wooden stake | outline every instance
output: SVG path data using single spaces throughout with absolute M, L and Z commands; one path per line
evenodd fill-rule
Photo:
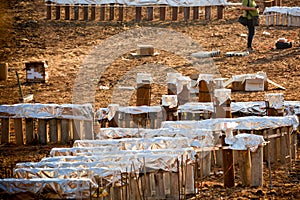
M 25 119 L 26 135 L 26 143 L 27 145 L 32 143 L 34 139 L 34 126 L 33 119 L 31 118 L 27 118 Z
M 240 150 L 238 151 L 240 160 L 239 165 L 240 165 L 241 177 L 242 181 L 242 185 L 246 186 L 250 186 L 251 184 L 251 169 L 252 171 L 251 160 L 250 150 L 249 148 L 246 150 Z
M 141 11 L 142 13 L 142 7 L 138 7 L 140 6 L 136 7 L 136 20 L 135 18 L 136 22 L 140 22 L 142 17 Z
M 38 122 L 38 130 L 39 142 L 41 145 L 45 145 L 47 142 L 47 128 L 46 130 L 47 121 L 44 119 L 39 119 Z
M 263 186 L 263 146 L 261 145 L 259 145 L 257 150 L 255 152 L 251 152 L 251 164 L 252 168 L 251 175 L 251 186 L 258 187 L 259 187 Z
M 57 5 L 55 6 L 56 10 L 56 20 L 59 20 L 60 19 L 60 15 L 61 9 L 60 5 Z
M 148 20 L 151 21 L 153 20 L 153 14 L 154 16 L 153 11 L 153 7 L 147 7 L 148 16 Z
M 57 121 L 54 117 L 53 119 L 50 119 L 49 121 L 50 131 L 49 129 L 50 137 L 50 143 L 55 144 L 59 143 L 58 142 L 58 132 Z
M 10 123 L 10 119 L 8 118 L 2 118 L 1 121 L 1 144 L 8 144 L 9 142 L 9 137 Z
M 16 140 L 16 144 L 18 145 L 22 145 L 24 144 L 23 139 L 23 133 L 22 118 L 15 118 L 14 121 L 15 134 Z
M 70 20 L 70 6 L 71 5 L 67 4 L 64 6 L 65 10 L 65 20 Z
M 61 122 L 61 144 L 68 144 L 70 140 L 70 135 L 69 120 L 67 119 L 62 119 Z

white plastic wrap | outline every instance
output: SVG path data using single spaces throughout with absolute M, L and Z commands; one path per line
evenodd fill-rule
M 219 104 L 220 105 L 221 105 L 227 101 L 229 99 L 231 99 L 231 90 L 229 89 L 215 89 L 214 91 L 214 95 L 217 100 L 218 100 Z
M 183 0 L 179 1 L 173 0 L 133 0 L 135 1 L 129 0 L 52 0 L 51 2 L 59 4 L 106 4 L 115 3 L 122 4 L 130 6 L 134 6 L 139 5 L 139 6 L 146 5 L 158 5 L 162 4 L 172 6 L 214 6 L 221 5 L 225 6 L 226 5 L 231 5 L 225 0 L 207 0 L 195 1 Z
M 269 106 L 270 108 L 281 109 L 284 107 L 284 97 L 282 93 L 268 93 L 270 94 L 265 94 L 265 99 L 269 104 Z
M 182 74 L 180 73 L 167 73 L 167 83 L 169 83 L 176 84 L 177 78 L 182 76 Z
M 249 148 L 251 152 L 255 152 L 259 146 L 259 145 L 263 145 L 265 142 L 263 136 L 252 134 L 240 133 L 242 134 L 240 134 L 233 136 L 226 136 L 225 139 L 225 143 L 230 145 L 230 148 L 234 150 L 246 150 Z
M 145 73 L 137 73 L 137 84 L 150 84 L 154 81 L 153 80 L 151 76 L 151 74 Z
M 165 106 L 170 108 L 174 108 L 178 106 L 178 100 L 177 95 L 162 95 L 162 106 Z
M 176 85 L 177 83 L 177 94 L 181 93 L 183 89 L 184 86 L 186 86 L 189 91 L 191 88 L 191 81 L 190 77 L 186 76 L 180 76 L 182 77 L 178 77 L 177 80 Z
M 295 16 L 300 16 L 300 7 L 283 7 L 275 6 L 273 7 L 266 7 L 263 13 L 264 14 L 271 13 L 273 12 L 283 14 Z

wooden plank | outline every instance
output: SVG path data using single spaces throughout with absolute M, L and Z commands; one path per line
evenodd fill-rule
M 25 119 L 26 139 L 26 143 L 27 145 L 32 143 L 34 139 L 34 126 L 33 119 L 31 118 L 27 118 Z
M 142 13 L 142 7 L 137 6 L 136 9 L 136 15 L 135 20 L 136 22 L 140 22 L 142 17 L 141 11 Z
M 106 8 L 105 4 L 101 4 L 100 7 L 100 21 L 104 21 L 105 19 L 105 8 L 106 10 L 105 6 Z
M 84 21 L 88 21 L 88 4 L 84 4 L 83 7 L 83 15 L 84 17 L 83 16 Z
M 81 138 L 81 120 L 76 120 L 75 118 L 72 122 L 72 124 L 73 138 L 71 139 L 76 140 L 80 140 Z
M 155 177 L 156 193 L 156 199 L 164 199 L 165 197 L 164 183 L 163 176 L 163 172 L 161 171 L 157 171 L 159 172 L 155 173 Z
M 74 20 L 78 20 L 79 18 L 79 6 L 80 5 L 76 4 L 74 6 Z
M 15 140 L 17 145 L 22 145 L 24 144 L 23 137 L 23 133 L 22 118 L 15 118 L 14 121 L 15 136 Z
M 252 168 L 251 161 L 250 149 L 249 148 L 246 150 L 240 150 L 238 151 L 239 157 L 239 164 L 241 175 L 240 173 L 241 177 L 242 185 L 245 186 L 250 186 L 251 184 L 251 172 Z
M 160 7 L 159 6 L 160 19 L 161 21 L 165 21 L 166 17 L 166 7 L 164 6 Z
M 153 11 L 153 7 L 147 7 L 147 12 L 148 16 L 147 20 L 152 21 L 153 19 L 154 12 Z
M 178 19 L 178 7 L 172 7 L 172 20 L 175 21 Z
M 263 186 L 263 146 L 259 145 L 257 150 L 255 152 L 251 152 L 251 164 L 252 168 L 251 175 L 251 186 L 258 187 Z
M 51 20 L 52 18 L 52 7 L 51 2 L 49 3 L 47 3 L 46 8 L 46 18 L 47 20 Z
M 68 144 L 70 140 L 70 135 L 69 120 L 67 119 L 62 119 L 61 122 L 61 144 Z
M 221 6 L 217 6 L 217 19 L 223 19 L 224 17 L 224 6 L 220 5 Z
M 136 105 L 139 106 L 145 105 L 150 106 L 151 100 L 151 84 L 137 84 L 137 98 Z
M 190 18 L 190 7 L 184 7 L 184 21 L 188 21 Z
M 211 20 L 211 6 L 206 6 L 205 9 L 205 20 Z
M 97 5 L 93 4 L 91 6 L 91 19 L 93 22 L 96 18 L 96 6 Z
M 70 20 L 70 6 L 71 5 L 67 4 L 64 6 L 65 10 L 65 20 Z
M 60 15 L 61 9 L 60 5 L 56 5 L 55 7 L 56 13 L 56 18 L 54 19 L 59 20 L 60 19 Z
M 8 144 L 9 142 L 9 137 L 10 123 L 10 119 L 8 118 L 2 118 L 1 121 L 1 144 Z
M 58 142 L 58 130 L 57 123 L 57 119 L 53 118 L 55 119 L 50 119 L 49 122 L 49 129 L 50 143 L 55 144 L 59 143 Z
M 83 131 L 84 135 L 83 139 L 92 140 L 93 138 L 93 125 L 92 120 L 86 120 L 84 121 L 83 122 Z
M 110 6 L 109 19 L 111 21 L 115 20 L 114 19 L 114 6 L 115 8 L 114 3 L 111 3 Z
M 195 20 L 199 19 L 199 8 L 200 7 L 196 6 L 194 7 L 193 8 L 193 20 Z
M 172 199 L 179 199 L 179 194 L 180 196 L 179 189 L 179 173 L 177 172 L 170 172 L 170 184 L 171 184 L 170 188 L 170 192 L 172 196 Z
M 123 4 L 119 4 L 119 16 L 118 14 L 119 18 L 118 16 L 118 21 L 123 21 L 124 19 L 124 8 Z
M 47 121 L 44 119 L 38 119 L 38 130 L 39 144 L 43 145 L 47 144 L 47 131 L 46 127 L 47 125 Z

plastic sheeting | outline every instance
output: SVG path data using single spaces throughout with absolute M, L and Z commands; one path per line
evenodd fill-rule
M 281 127 L 294 126 L 292 127 L 296 130 L 299 124 L 299 120 L 298 120 L 297 116 L 293 115 L 294 116 L 276 117 L 259 117 L 253 116 L 249 117 L 231 118 L 210 119 L 206 120 L 198 121 L 166 121 L 162 123 L 162 128 L 167 128 L 190 129 L 199 129 L 204 128 L 209 130 L 214 131 L 226 130 L 224 124 L 229 123 L 236 123 L 237 125 L 234 130 L 258 130 L 269 129 L 269 128 L 273 129 Z
M 52 179 L 48 178 L 40 179 L 17 179 L 11 178 L 13 179 L 2 179 L 0 182 L 0 191 L 5 191 L 9 194 L 14 194 L 26 192 L 36 194 L 40 194 L 41 198 L 44 190 L 45 195 L 48 195 L 44 198 L 52 199 L 51 198 L 55 199 L 60 198 L 71 198 L 75 199 L 82 198 L 86 198 L 90 197 L 90 191 L 95 192 L 97 185 L 89 179 L 81 178 L 83 179 L 57 179 L 59 178 Z
M 300 7 L 281 7 L 275 6 L 273 7 L 266 7 L 263 13 L 264 14 L 271 13 L 273 12 L 283 14 L 295 16 L 300 16 Z
M 59 4 L 108 4 L 113 3 L 122 4 L 130 6 L 134 6 L 139 5 L 137 6 L 148 5 L 159 5 L 180 6 L 215 6 L 224 5 L 222 6 L 231 5 L 225 0 L 203 0 L 199 1 L 189 0 L 179 0 L 181 1 L 175 0 L 52 0 L 51 2 Z
M 89 120 L 93 120 L 93 106 L 90 104 L 81 104 L 83 105 L 75 104 L 64 104 L 60 105 L 56 104 L 16 104 L 12 105 L 0 105 L 0 117 L 21 118 L 31 118 L 46 119 L 53 118 L 68 119 Z
M 242 134 L 234 135 L 236 136 L 230 135 L 226 135 L 225 139 L 225 143 L 230 145 L 230 148 L 234 150 L 246 150 L 249 148 L 251 152 L 255 152 L 257 149 L 259 145 L 263 145 L 265 142 L 263 136 L 252 134 L 240 133 Z

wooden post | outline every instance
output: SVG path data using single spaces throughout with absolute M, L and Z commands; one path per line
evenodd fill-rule
M 58 130 L 57 123 L 57 119 L 53 118 L 54 119 L 50 119 L 49 122 L 49 131 L 50 139 L 50 143 L 55 144 L 59 143 L 58 142 Z
M 73 122 L 73 140 L 80 140 L 81 138 L 81 120 L 74 119 Z
M 206 6 L 205 9 L 205 20 L 211 20 L 211 6 Z
M 172 7 L 172 20 L 175 21 L 178 19 L 178 7 Z
M 211 84 L 212 86 L 212 82 L 207 83 L 205 80 L 201 80 L 198 85 L 199 91 L 198 96 L 199 102 L 211 102 L 212 100 L 212 91 L 211 91 L 212 89 Z
M 187 21 L 189 20 L 190 16 L 190 7 L 184 7 L 184 20 Z
M 8 144 L 9 142 L 9 137 L 10 123 L 10 119 L 8 118 L 2 118 L 1 121 L 1 144 Z
M 224 15 L 224 6 L 220 5 L 222 6 L 217 6 L 217 19 L 223 19 Z
M 146 84 L 138 83 L 137 86 L 137 100 L 136 105 L 139 106 L 145 105 L 150 106 L 151 100 L 151 84 Z
M 223 135 L 222 138 L 222 155 L 224 179 L 224 187 L 228 188 L 230 187 L 234 187 L 234 174 L 233 157 L 233 153 L 232 149 L 230 149 L 226 146 L 225 141 L 225 135 Z
M 131 120 L 132 118 L 130 113 L 125 113 L 125 128 L 131 128 L 131 124 L 130 126 L 131 123 Z
M 51 5 L 52 7 L 51 2 L 52 1 L 47 1 L 46 4 L 46 20 L 51 20 L 52 18 L 52 10 L 50 9 L 52 9 Z
M 282 127 L 280 130 L 280 160 L 281 164 L 284 164 L 282 165 L 286 164 L 287 154 L 287 147 L 288 149 L 287 145 L 288 146 L 286 138 L 286 133 Z
M 65 20 L 70 20 L 70 6 L 71 5 L 67 4 L 64 6 L 65 10 Z
M 263 146 L 261 145 L 259 145 L 257 150 L 255 152 L 251 152 L 251 164 L 252 168 L 251 175 L 251 186 L 258 187 L 263 186 Z
M 119 4 L 119 16 L 118 20 L 121 21 L 125 20 L 124 19 L 124 8 L 123 4 Z
M 44 119 L 38 119 L 38 130 L 39 142 L 41 145 L 45 145 L 47 142 L 47 131 L 46 127 L 47 125 L 47 121 Z
M 142 17 L 141 11 L 142 13 L 142 7 L 137 6 L 136 9 L 136 19 L 135 17 L 136 22 L 140 22 Z
M 26 135 L 26 143 L 27 145 L 32 143 L 34 139 L 34 126 L 33 119 L 31 118 L 27 118 L 25 119 Z
M 15 118 L 14 121 L 15 136 L 16 140 L 16 144 L 18 145 L 22 145 L 24 144 L 23 139 L 23 133 L 22 118 Z
M 88 4 L 84 4 L 83 7 L 83 12 L 84 18 L 83 16 L 84 21 L 88 21 Z
M 165 197 L 164 185 L 163 176 L 163 171 L 159 170 L 156 174 L 155 172 L 155 176 L 156 192 L 156 199 L 164 199 Z
M 239 164 L 240 169 L 241 173 L 241 177 L 242 185 L 245 186 L 250 186 L 251 184 L 251 169 L 252 171 L 251 160 L 250 150 L 249 148 L 246 150 L 239 150 L 238 152 L 240 161 Z
M 61 122 L 61 144 L 68 144 L 70 140 L 70 135 L 69 120 L 67 119 L 62 119 Z
M 74 20 L 78 20 L 79 18 L 79 6 L 80 5 L 76 4 L 74 6 Z
M 92 140 L 93 138 L 93 125 L 92 120 L 87 120 L 83 121 L 83 130 L 84 136 L 83 138 L 88 140 Z
M 114 117 L 110 120 L 108 120 L 108 127 L 119 127 L 118 123 L 119 115 L 120 117 L 119 112 L 120 111 L 116 111 Z
M 8 78 L 8 63 L 0 63 L 0 80 L 7 80 Z
M 153 11 L 153 7 L 147 7 L 148 19 L 150 21 L 154 20 L 153 19 L 153 15 L 154 15 Z
M 60 18 L 60 11 L 61 13 L 60 5 L 57 5 L 55 6 L 56 10 L 56 20 L 59 20 Z
M 176 89 L 177 91 L 178 105 L 182 105 L 190 101 L 190 90 L 189 86 L 190 82 L 191 81 L 189 77 L 179 77 L 177 80 L 177 87 L 181 87 L 179 85 L 183 86 L 181 91 L 178 91 L 178 89 Z
M 195 20 L 199 19 L 199 8 L 200 7 L 196 6 L 194 7 L 193 8 L 193 20 Z
M 100 9 L 100 21 L 104 21 L 105 19 L 105 4 L 101 4 Z
M 166 7 L 165 6 L 163 7 L 159 7 L 160 13 L 160 20 L 163 21 L 165 20 L 166 14 Z
M 114 3 L 111 3 L 110 6 L 110 16 L 109 20 L 111 21 L 114 20 Z
M 93 4 L 91 6 L 91 19 L 93 22 L 96 18 L 96 6 L 97 5 Z

